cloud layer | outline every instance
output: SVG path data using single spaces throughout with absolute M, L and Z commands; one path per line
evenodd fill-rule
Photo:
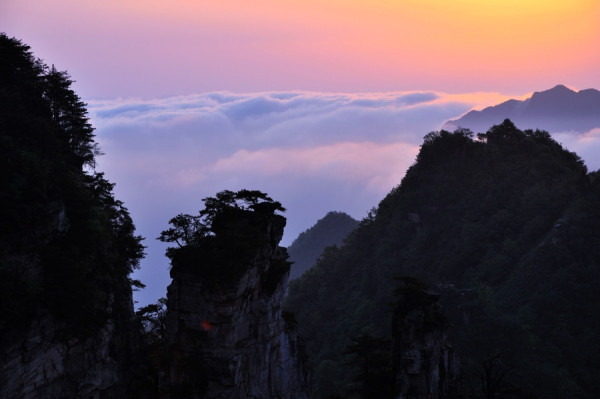
M 481 107 L 504 101 L 506 97 L 493 92 L 455 95 L 428 91 L 362 94 L 304 92 L 273 92 L 246 94 L 219 92 L 151 100 L 134 99 L 90 102 L 87 107 L 104 155 L 100 158 L 98 169 L 106 172 L 108 178 L 117 183 L 116 194 L 129 208 L 140 233 L 147 238 L 148 254 L 137 277 L 149 286 L 135 296 L 142 305 L 165 295 L 168 280 L 168 262 L 164 255 L 164 246 L 154 239 L 168 226 L 168 220 L 179 213 L 195 213 L 203 207 L 201 199 L 225 189 L 236 190 L 243 188 L 258 189 L 266 192 L 286 207 L 288 220 L 283 245 L 289 245 L 294 238 L 329 211 L 343 211 L 360 219 L 400 182 L 407 168 L 413 163 L 423 136 L 433 130 L 439 130 L 445 121 L 458 116 L 475 107 Z M 600 150 L 598 131 L 581 136 L 565 135 L 561 137 L 587 160 Z

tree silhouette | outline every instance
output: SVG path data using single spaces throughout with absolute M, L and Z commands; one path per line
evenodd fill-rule
M 258 213 L 273 214 L 277 211 L 284 212 L 285 209 L 280 202 L 274 200 L 266 194 L 257 190 L 251 190 L 243 189 L 236 192 L 225 190 L 217 193 L 215 197 L 208 197 L 203 199 L 205 206 L 204 210 L 199 211 L 198 215 L 180 214 L 168 221 L 173 227 L 163 231 L 158 238 L 161 241 L 169 243 L 175 242 L 179 247 L 199 245 L 203 238 L 214 235 L 219 223 L 214 223 L 217 218 L 232 212 L 247 211 L 253 211 Z
M 28 46 L 1 32 L 0 37 L 0 179 L 3 185 L 0 195 L 0 291 L 9 294 L 9 298 L 0 301 L 2 314 L 7 315 L 5 323 L 0 321 L 0 329 L 13 326 L 16 320 L 26 320 L 30 311 L 48 308 L 54 315 L 72 321 L 74 327 L 90 324 L 88 330 L 95 329 L 91 322 L 102 323 L 105 306 L 117 286 L 119 291 L 115 295 L 127 296 L 128 286 L 120 284 L 128 281 L 138 287 L 143 284 L 129 279 L 129 274 L 138 267 L 143 254 L 142 237 L 135 235 L 135 227 L 124 204 L 113 197 L 113 184 L 94 170 L 95 158 L 99 153 L 85 105 L 71 87 L 73 82 L 67 73 L 48 66 L 34 57 Z M 28 266 L 37 271 L 32 274 L 25 273 L 21 264 L 15 260 L 21 257 L 37 259 Z M 113 312 L 126 314 L 129 310 L 113 308 Z

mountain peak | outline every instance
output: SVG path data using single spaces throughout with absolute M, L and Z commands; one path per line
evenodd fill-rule
M 311 267 L 326 247 L 336 245 L 341 245 L 345 237 L 358 226 L 359 222 L 343 212 L 329 212 L 313 226 L 299 235 L 293 242 L 288 249 L 290 260 L 294 262 L 291 268 L 290 275 L 290 280 L 298 277 Z
M 505 119 L 509 119 L 522 129 L 534 129 L 538 128 L 554 132 L 574 131 L 583 133 L 600 126 L 600 91 L 593 89 L 588 89 L 577 92 L 562 84 L 558 84 L 551 89 L 539 92 L 534 92 L 530 98 L 522 101 L 513 99 L 494 106 L 488 107 L 481 111 L 471 111 L 457 119 L 447 121 L 443 128 L 447 130 L 452 130 L 459 126 L 478 132 L 483 132 L 490 126 L 501 123 Z
M 575 92 L 564 85 L 560 84 L 559 84 L 554 87 L 551 89 L 545 91 L 550 92 Z
M 572 96 L 577 94 L 577 92 L 570 89 L 564 85 L 560 84 L 551 89 L 539 92 L 534 92 L 532 96 L 529 100 L 534 101 L 541 98 L 547 98 L 556 101 L 564 101 Z

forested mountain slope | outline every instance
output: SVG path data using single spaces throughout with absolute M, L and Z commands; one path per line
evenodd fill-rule
M 383 199 L 375 212 L 361 222 L 342 248 L 330 248 L 312 269 L 290 284 L 287 309 L 295 313 L 314 366 L 317 396 L 335 392 L 342 394 L 347 390 L 348 376 L 343 353 L 350 340 L 365 331 L 384 338 L 390 335 L 390 305 L 398 276 L 413 276 L 438 289 L 451 324 L 449 343 L 455 347 L 463 363 L 463 392 L 500 397 L 587 398 L 600 395 L 600 345 L 599 341 L 600 283 L 600 180 L 597 173 L 588 173 L 584 164 L 576 155 L 564 149 L 544 131 L 520 131 L 508 119 L 475 139 L 469 130 L 432 132 L 426 136 L 417 159 L 400 184 Z M 482 389 L 480 376 L 489 375 L 503 376 L 493 386 Z

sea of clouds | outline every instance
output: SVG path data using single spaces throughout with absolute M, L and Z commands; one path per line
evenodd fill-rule
M 430 91 L 359 94 L 307 92 L 275 92 L 240 94 L 221 92 L 157 99 L 124 99 L 89 101 L 88 108 L 91 121 L 96 129 L 96 137 L 105 155 L 100 157 L 97 168 L 116 184 L 115 195 L 129 208 L 139 233 L 146 237 L 147 255 L 135 277 L 147 284 L 147 288 L 134 294 L 140 305 L 150 303 L 165 295 L 169 281 L 167 260 L 164 256 L 165 245 L 155 239 L 168 225 L 169 219 L 180 213 L 195 213 L 203 207 L 202 199 L 223 190 L 256 189 L 266 192 L 285 206 L 288 222 L 282 245 L 286 245 L 330 211 L 343 211 L 360 220 L 395 186 L 399 184 L 407 168 L 414 162 L 424 135 L 431 131 L 440 129 L 444 123 L 474 108 L 478 109 L 504 101 L 507 97 L 497 93 L 474 93 L 454 95 Z M 563 133 L 556 136 L 567 148 L 580 154 L 592 169 L 598 168 L 597 155 L 600 150 L 600 128 L 584 134 Z

